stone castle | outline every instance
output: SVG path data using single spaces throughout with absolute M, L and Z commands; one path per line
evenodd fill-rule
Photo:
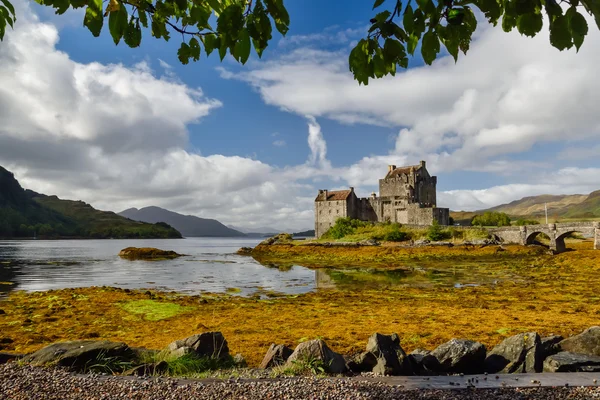
M 338 218 L 347 217 L 364 221 L 381 222 L 387 221 L 410 225 L 431 225 L 435 220 L 441 225 L 448 225 L 449 219 L 449 209 L 436 207 L 436 191 L 437 177 L 430 175 L 427 170 L 425 161 L 421 161 L 418 165 L 397 168 L 395 165 L 389 165 L 386 177 L 379 180 L 379 197 L 374 193 L 368 198 L 357 198 L 353 186 L 346 190 L 332 191 L 320 190 L 315 200 L 315 237 L 320 237 L 333 225 Z

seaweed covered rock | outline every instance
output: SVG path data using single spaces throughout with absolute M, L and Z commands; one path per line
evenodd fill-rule
M 249 247 L 241 247 L 241 248 L 237 250 L 236 254 L 246 256 L 250 256 L 252 252 L 253 248 Z
M 486 372 L 493 373 L 520 373 L 541 372 L 543 363 L 545 356 L 541 342 L 540 336 L 535 332 L 529 332 L 512 336 L 506 339 L 493 348 L 488 354 L 485 362 Z
M 291 234 L 287 233 L 280 233 L 262 241 L 258 246 L 265 245 L 289 244 L 293 239 L 293 237 Z
M 560 348 L 564 351 L 575 353 L 598 356 L 600 356 L 600 326 L 594 326 L 587 329 L 580 334 L 567 338 L 560 342 Z
M 120 342 L 100 341 L 71 341 L 67 342 L 61 342 L 52 344 L 24 357 L 22 361 L 35 365 L 56 365 L 70 368 L 76 371 L 85 371 L 96 365 L 110 362 L 113 365 L 124 365 L 135 360 L 136 356 L 134 352 L 124 343 Z
M 183 256 L 173 251 L 163 250 L 155 248 L 143 248 L 129 247 L 120 251 L 118 255 L 123 258 L 131 260 L 155 260 L 172 259 Z
M 222 359 L 226 359 L 230 357 L 229 350 L 227 342 L 221 332 L 205 332 L 203 333 L 193 335 L 184 339 L 174 341 L 167 346 L 166 351 L 173 357 L 179 357 L 191 353 L 199 357 L 205 357 Z
M 261 363 L 259 368 L 264 369 L 270 368 L 284 364 L 294 351 L 284 345 L 277 345 L 272 343 L 269 348 L 266 354 Z
M 374 355 L 377 359 L 377 363 L 371 372 L 381 375 L 413 375 L 413 370 L 409 358 L 400 345 L 400 339 L 397 334 L 387 335 L 375 333 L 369 337 L 366 350 Z
M 452 339 L 436 348 L 431 354 L 437 359 L 440 364 L 440 368 L 438 372 L 445 373 L 454 373 L 475 374 L 484 372 L 486 353 L 486 349 L 484 345 L 475 341 L 460 339 Z
M 408 357 L 412 365 L 415 375 L 435 375 L 440 369 L 439 361 L 432 355 L 430 351 L 423 349 L 416 349 L 408 355 Z
M 323 340 L 318 339 L 316 340 L 307 341 L 298 345 L 292 354 L 288 359 L 285 365 L 291 368 L 296 363 L 310 363 L 319 362 L 324 371 L 330 373 L 342 373 L 347 370 L 345 360 L 343 356 L 331 350 Z

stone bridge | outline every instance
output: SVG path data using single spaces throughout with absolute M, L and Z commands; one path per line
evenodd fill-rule
M 566 250 L 564 239 L 571 233 L 580 233 L 594 238 L 594 249 L 600 250 L 600 222 L 574 222 L 572 223 L 563 223 L 549 224 L 531 225 L 515 227 L 508 227 L 494 228 L 489 230 L 491 234 L 497 237 L 501 242 L 525 245 L 534 243 L 537 236 L 542 233 L 546 234 L 550 239 L 550 248 L 558 253 L 562 252 Z

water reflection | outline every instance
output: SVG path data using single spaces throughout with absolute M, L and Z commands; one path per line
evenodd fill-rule
M 16 289 L 31 291 L 76 287 L 99 286 L 115 286 L 125 288 L 174 290 L 182 293 L 195 294 L 206 292 L 226 292 L 237 295 L 247 296 L 251 295 L 300 294 L 319 289 L 339 289 L 384 288 L 392 286 L 442 286 L 460 288 L 476 285 L 491 284 L 503 279 L 517 279 L 508 270 L 492 272 L 481 265 L 456 264 L 451 267 L 433 262 L 417 265 L 400 265 L 396 268 L 383 269 L 359 267 L 311 269 L 295 264 L 278 265 L 274 264 L 262 265 L 252 258 L 235 254 L 240 247 L 257 245 L 258 240 L 209 238 L 191 238 L 182 240 L 120 240 L 0 241 L 0 296 Z M 152 262 L 123 260 L 117 256 L 120 249 L 131 246 L 142 247 L 156 247 L 189 255 L 178 259 Z

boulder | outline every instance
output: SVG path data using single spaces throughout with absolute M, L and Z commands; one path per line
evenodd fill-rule
M 0 315 L 4 315 L 7 313 L 2 309 L 0 309 Z
M 559 335 L 553 335 L 547 337 L 541 338 L 541 344 L 543 356 L 544 359 L 551 355 L 553 355 L 561 351 L 560 343 L 564 338 Z
M 600 356 L 600 326 L 594 326 L 587 329 L 580 334 L 567 338 L 560 342 L 560 347 L 562 351 L 589 355 Z
M 0 352 L 0 364 L 5 364 L 21 358 L 24 356 L 20 354 L 14 354 L 10 353 Z
M 540 336 L 535 332 L 529 332 L 512 336 L 506 339 L 492 349 L 487 355 L 485 362 L 485 370 L 489 373 L 520 373 L 541 372 L 545 355 L 542 348 Z
M 371 372 L 381 375 L 413 375 L 413 369 L 408 357 L 400 345 L 400 339 L 397 334 L 387 335 L 375 333 L 368 338 L 366 351 L 372 353 L 377 359 L 377 363 Z
M 485 368 L 486 349 L 484 345 L 475 341 L 460 339 L 453 339 L 436 348 L 431 354 L 438 360 L 440 369 L 436 372 L 447 373 L 453 373 L 476 374 L 484 372 Z
M 357 373 L 370 372 L 374 369 L 378 362 L 377 357 L 373 353 L 369 352 L 362 352 L 349 359 L 347 363 L 347 366 L 350 371 Z
M 79 371 L 83 371 L 92 365 L 100 363 L 104 360 L 111 359 L 111 362 L 132 362 L 135 358 L 135 354 L 125 343 L 104 341 L 72 341 L 68 342 L 61 342 L 52 344 L 24 357 L 22 361 L 35 365 L 57 365 L 67 367 Z
M 543 372 L 600 372 L 600 357 L 598 356 L 573 353 L 564 351 L 548 357 L 544 360 L 543 367 Z
M 381 244 L 380 242 L 374 239 L 367 239 L 360 242 L 358 243 L 362 246 L 380 246 Z
M 200 334 L 196 334 L 184 339 L 174 341 L 167 346 L 166 351 L 173 357 L 177 358 L 187 354 L 191 353 L 199 357 L 208 357 L 213 358 L 226 359 L 230 357 L 229 350 L 227 342 L 221 332 L 205 332 Z
M 416 349 L 408 355 L 408 357 L 413 367 L 414 373 L 417 375 L 433 375 L 440 370 L 440 366 L 438 360 L 432 355 L 430 351 L 423 349 Z
M 122 258 L 125 258 L 131 260 L 156 260 L 171 259 L 184 256 L 173 251 L 162 250 L 155 248 L 143 248 L 129 247 L 120 251 L 118 255 Z
M 298 345 L 287 361 L 285 365 L 290 367 L 295 363 L 310 362 L 316 360 L 320 361 L 325 371 L 329 373 L 342 373 L 347 370 L 345 361 L 342 355 L 336 353 L 330 349 L 323 340 L 318 339 L 304 342 Z
M 236 253 L 239 255 L 250 256 L 252 253 L 253 248 L 249 247 L 240 247 L 242 248 L 238 249 Z
M 281 233 L 262 241 L 259 245 L 272 245 L 283 244 L 287 244 L 293 240 L 293 236 L 291 234 L 285 233 Z
M 287 360 L 293 352 L 291 349 L 284 345 L 277 345 L 273 343 L 270 346 L 266 354 L 261 363 L 259 368 L 263 369 L 272 368 L 276 366 L 283 365 Z

